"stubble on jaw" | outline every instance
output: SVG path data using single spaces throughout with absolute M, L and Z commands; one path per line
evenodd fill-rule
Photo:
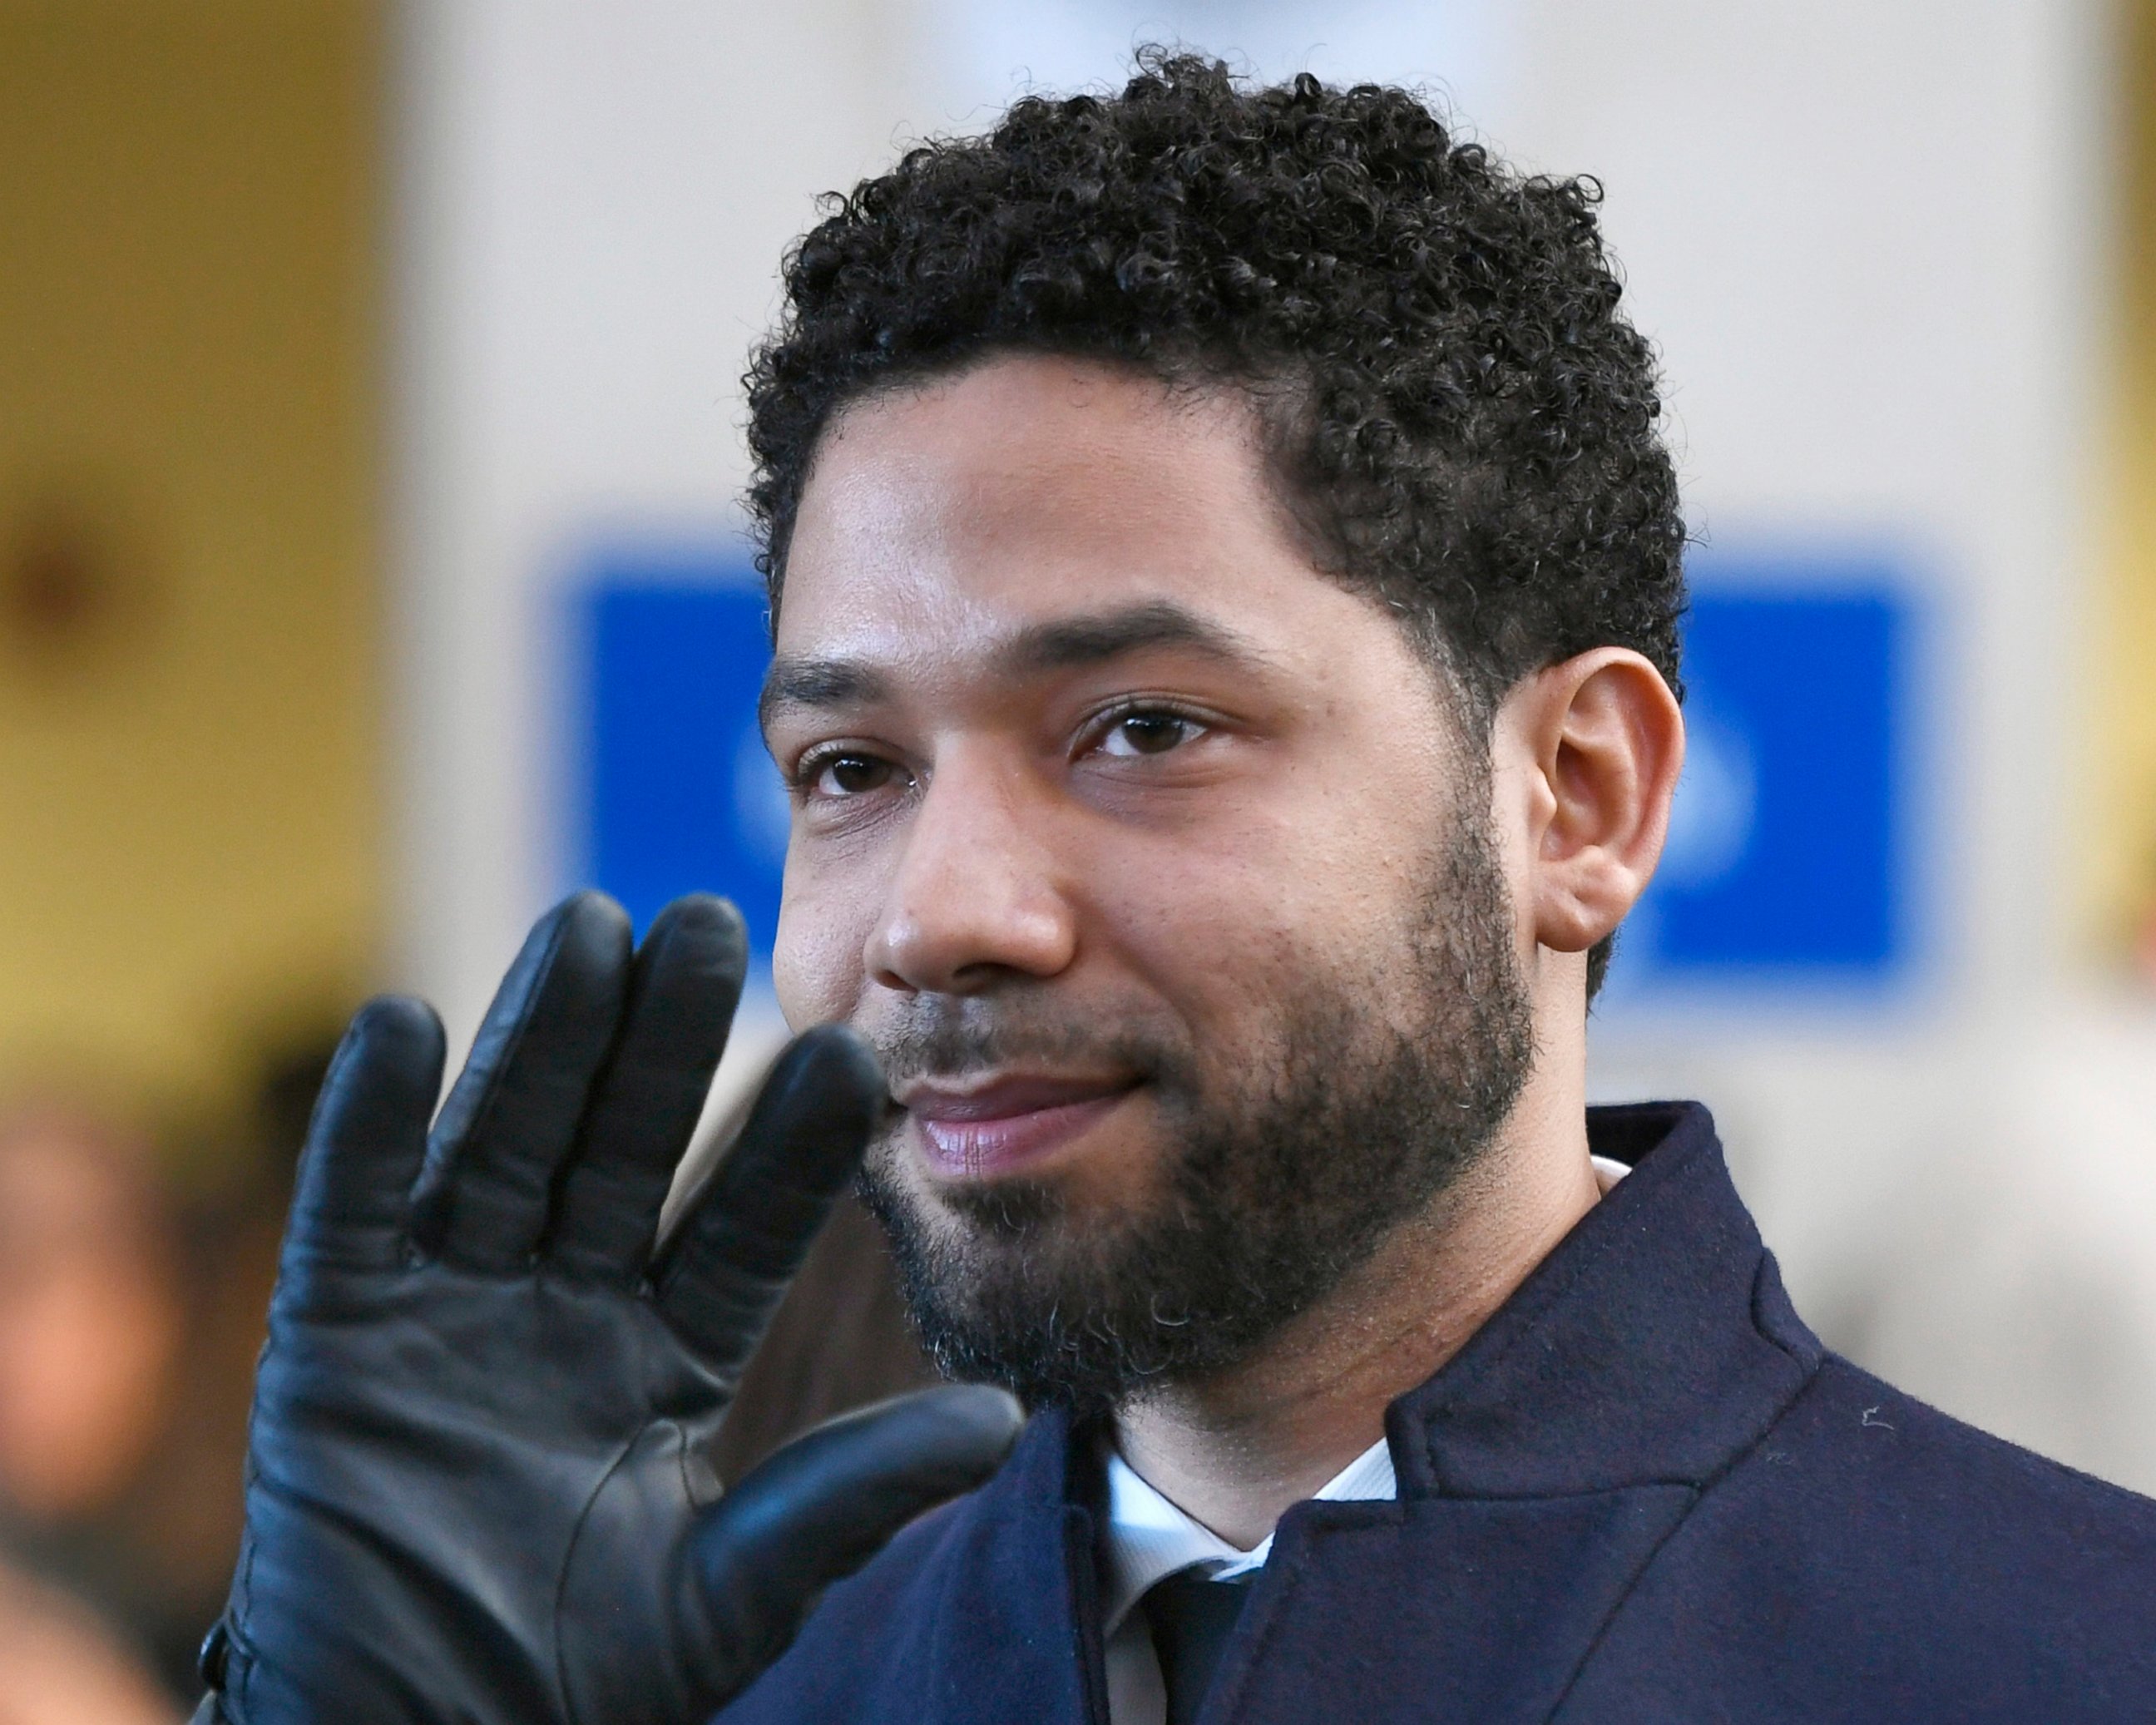
M 1457 820 L 1399 929 L 1374 932 L 1360 954 L 1320 953 L 1277 989 L 1264 1046 L 1204 1050 L 1164 1014 L 1106 1013 L 1078 1023 L 1050 985 L 1019 985 L 1004 997 L 915 997 L 909 1017 L 875 1037 L 887 1066 L 901 1074 L 980 1070 L 1018 1060 L 1084 1060 L 1140 1076 L 1152 1100 L 1164 1158 L 1151 1198 L 1111 1214 L 1075 1206 L 1055 1183 L 1013 1179 L 927 1199 L 906 1179 L 894 1132 L 874 1147 L 863 1176 L 864 1195 L 890 1234 L 912 1321 L 946 1376 L 1004 1384 L 1031 1406 L 1061 1405 L 1087 1419 L 1242 1365 L 1368 1260 L 1393 1226 L 1425 1211 L 1477 1163 L 1511 1111 L 1533 1066 L 1532 1022 L 1502 870 L 1486 820 Z

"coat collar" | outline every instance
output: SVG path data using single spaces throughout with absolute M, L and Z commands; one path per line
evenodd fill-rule
M 1660 1481 L 1698 1483 L 1715 1475 L 1760 1434 L 1817 1367 L 1821 1348 L 1788 1304 L 1775 1268 L 1729 1178 L 1711 1117 L 1698 1103 L 1657 1103 L 1589 1110 L 1590 1147 L 1633 1168 L 1441 1370 L 1389 1409 L 1387 1425 L 1403 1497 L 1537 1497 Z

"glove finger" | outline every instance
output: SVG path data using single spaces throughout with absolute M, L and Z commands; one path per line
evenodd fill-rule
M 416 1200 L 415 1230 L 425 1249 L 470 1268 L 504 1274 L 527 1266 L 545 1230 L 556 1173 L 575 1142 L 593 1083 L 608 1056 L 621 1017 L 631 957 L 632 930 L 622 908 L 603 895 L 586 891 L 566 900 L 536 923 L 495 997 L 465 1065 L 435 1125 Z
M 655 918 L 635 959 L 623 1033 L 586 1119 L 557 1207 L 549 1257 L 567 1276 L 619 1283 L 633 1282 L 644 1268 L 673 1173 L 696 1129 L 739 1000 L 747 965 L 747 934 L 737 910 L 722 899 L 700 894 L 675 901 Z
M 737 1378 L 837 1194 L 852 1177 L 886 1097 L 883 1080 L 872 1055 L 857 1037 L 838 1025 L 824 1025 L 803 1034 L 783 1052 L 755 1101 L 747 1123 L 664 1251 L 654 1280 L 661 1309 L 675 1330 L 730 1387 Z
M 320 1091 L 298 1173 L 284 1253 L 287 1270 L 321 1260 L 355 1268 L 388 1268 L 399 1261 L 408 1223 L 413 1188 L 426 1153 L 428 1127 L 439 1090 L 446 1051 L 442 1025 L 430 1007 L 415 999 L 382 996 L 361 1008 L 341 1042 Z
M 983 1483 L 1000 1466 L 1021 1431 L 1024 1415 L 1014 1397 L 987 1386 L 963 1384 L 921 1391 L 829 1421 L 774 1453 L 700 1518 L 690 1538 L 690 1562 L 716 1646 L 732 1656 L 734 1686 L 745 1685 L 786 1646 L 823 1589 L 860 1567 L 909 1522 L 935 1505 Z

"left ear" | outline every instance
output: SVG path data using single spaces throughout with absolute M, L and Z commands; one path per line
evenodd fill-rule
M 1584 952 L 1615 929 L 1644 890 L 1661 855 L 1684 753 L 1684 725 L 1676 699 L 1651 662 L 1631 649 L 1605 646 L 1577 655 L 1526 678 L 1508 694 L 1499 711 L 1496 729 L 1502 745 L 1524 776 L 1529 901 L 1537 942 L 1558 952 Z

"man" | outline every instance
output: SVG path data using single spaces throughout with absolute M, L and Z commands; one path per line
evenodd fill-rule
M 726 1720 L 2055 1720 L 2156 1715 L 2156 1507 L 1964 1429 L 1824 1353 L 1788 1304 L 1697 1105 L 1584 1108 L 1585 1014 L 1618 927 L 1654 870 L 1683 752 L 1676 656 L 1682 532 L 1647 347 L 1622 320 L 1586 186 L 1518 177 L 1398 90 L 1243 88 L 1204 62 L 1154 57 L 1120 99 L 1020 102 L 990 137 L 929 146 L 837 207 L 788 260 L 787 316 L 752 372 L 752 434 L 776 621 L 766 736 L 796 799 L 775 980 L 792 1022 L 849 1025 L 881 1069 L 829 1029 L 803 1038 L 683 1236 L 648 1259 L 651 1220 L 729 1001 L 719 913 L 693 903 L 661 920 L 632 968 L 618 912 L 575 901 L 541 926 L 426 1149 L 439 1034 L 409 1005 L 363 1015 L 319 1122 L 259 1406 L 249 1549 L 216 1656 L 230 1718 L 685 1719 L 729 1697 Z M 896 1520 L 886 1480 L 937 1454 L 946 1485 L 984 1466 L 1003 1433 L 989 1402 L 934 1414 L 946 1435 L 859 1463 L 860 1427 L 808 1440 L 704 1512 L 690 1443 L 723 1402 L 754 1317 L 865 1137 L 865 1190 L 890 1230 L 919 1327 L 950 1374 L 1008 1386 L 1034 1410 L 1009 1462 L 827 1591 L 778 1659 L 804 1597 Z

